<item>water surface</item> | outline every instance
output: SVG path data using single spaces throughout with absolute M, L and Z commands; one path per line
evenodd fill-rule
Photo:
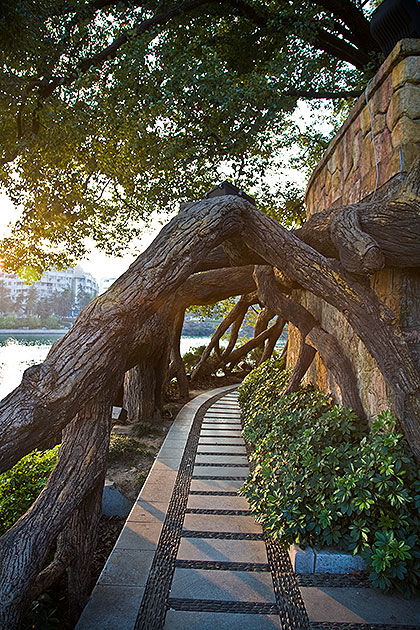
M 47 330 L 45 334 L 23 333 L 16 330 L 16 333 L 0 334 L 0 400 L 16 387 L 18 386 L 21 381 L 24 370 L 33 365 L 40 363 L 45 359 L 52 344 L 66 332 L 54 334 L 49 334 Z M 197 347 L 201 345 L 207 345 L 211 337 L 181 337 L 181 354 L 183 354 L 191 348 Z

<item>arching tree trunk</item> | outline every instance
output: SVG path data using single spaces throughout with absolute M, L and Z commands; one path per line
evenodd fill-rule
M 226 363 L 229 363 L 231 370 L 243 358 L 251 351 L 258 347 L 262 347 L 267 339 L 268 339 L 273 335 L 278 337 L 280 335 L 283 328 L 283 321 L 279 317 L 276 322 L 271 327 L 260 332 L 258 336 L 251 339 L 246 342 L 241 346 L 233 351 L 226 360 Z
M 124 394 L 123 403 L 124 407 L 127 411 L 127 421 L 132 424 L 142 421 L 150 421 L 154 416 L 156 404 L 156 370 L 154 362 L 150 359 L 146 359 L 125 373 L 124 382 Z
M 71 546 L 75 551 L 74 555 L 67 568 L 68 584 L 69 616 L 71 622 L 75 623 L 79 617 L 90 595 L 91 573 L 91 564 L 93 553 L 96 547 L 98 522 L 102 513 L 102 497 L 106 470 L 104 466 L 103 474 L 96 483 L 93 489 L 82 502 L 74 513 L 58 539 L 58 546 L 64 548 Z
M 284 328 L 286 324 L 286 319 L 279 318 L 278 326 L 276 331 L 271 333 L 269 337 L 266 341 L 263 352 L 260 359 L 259 364 L 260 365 L 271 357 L 274 350 L 277 342 L 283 332 Z
M 150 336 L 150 320 L 155 316 L 172 324 L 175 314 L 194 300 L 191 291 L 196 287 L 197 303 L 230 295 L 224 283 L 238 275 L 242 294 L 254 291 L 255 284 L 249 277 L 249 268 L 242 275 L 237 271 L 194 273 L 207 266 L 209 254 L 224 242 L 229 256 L 247 265 L 264 261 L 267 266 L 279 269 L 286 278 L 325 300 L 343 314 L 376 362 L 391 391 L 393 407 L 416 458 L 420 461 L 420 376 L 391 310 L 382 303 L 366 283 L 344 269 L 342 264 L 327 258 L 241 198 L 226 196 L 195 203 L 171 221 L 152 244 L 105 294 L 98 297 L 81 313 L 72 329 L 52 347 L 45 362 L 26 371 L 21 385 L 0 403 L 0 471 L 7 469 L 28 452 L 47 443 L 64 428 L 59 460 L 46 487 L 30 510 L 2 538 L 0 544 L 0 622 L 6 630 L 17 628 L 49 549 L 72 516 L 103 479 L 111 420 L 111 406 L 124 373 L 153 354 L 160 340 Z M 387 264 L 406 266 L 409 259 L 416 266 L 420 261 L 420 242 L 401 232 L 404 221 L 412 221 L 411 234 L 420 233 L 419 199 L 412 184 L 405 198 L 402 194 L 394 201 L 370 202 L 366 216 L 356 212 L 359 226 L 353 221 L 354 231 L 359 228 L 378 244 Z M 305 342 L 333 363 L 341 350 L 322 330 L 315 318 L 304 309 L 300 331 Z M 276 291 L 274 295 L 279 301 L 279 309 L 265 296 L 265 304 L 281 315 L 274 326 L 281 328 L 282 320 L 299 321 L 303 308 Z M 269 328 L 229 355 L 230 364 L 234 365 L 240 354 L 264 342 L 271 335 Z M 359 270 L 366 268 L 368 257 L 355 246 L 343 256 L 343 263 L 360 259 Z M 159 390 L 165 379 L 170 342 L 159 353 Z M 84 583 L 83 574 L 78 568 L 76 582 Z M 345 214 L 348 222 L 356 216 L 352 210 Z M 219 249 L 212 262 L 222 260 Z M 343 378 L 336 369 L 335 378 Z
M 111 401 L 104 399 L 93 402 L 82 411 L 77 416 L 64 431 L 57 464 L 50 477 L 47 485 L 29 511 L 1 538 L 0 557 L 0 627 L 9 630 L 19 627 L 22 616 L 30 602 L 29 597 L 32 587 L 52 544 L 87 496 L 95 492 L 104 478 L 111 425 Z M 80 558 L 75 562 L 84 561 Z
M 299 329 L 300 337 L 300 347 L 297 361 L 290 379 L 284 393 L 286 394 L 296 390 L 301 380 L 311 365 L 316 351 L 319 353 L 326 367 L 333 376 L 341 392 L 343 404 L 353 409 L 361 418 L 365 416 L 357 386 L 357 382 L 353 367 L 333 335 L 323 330 L 315 318 L 302 306 L 292 301 L 281 293 L 280 285 L 277 281 L 272 267 L 258 266 L 255 270 L 255 276 L 257 280 L 258 294 L 262 302 L 269 304 L 274 311 L 291 322 Z

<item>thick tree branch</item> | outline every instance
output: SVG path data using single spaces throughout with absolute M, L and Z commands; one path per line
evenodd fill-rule
M 254 212 L 247 212 L 247 219 L 244 223 L 243 235 L 246 243 L 251 247 L 271 265 L 280 268 L 303 287 L 337 308 L 345 317 L 376 361 L 392 393 L 393 411 L 401 421 L 403 429 L 417 459 L 420 459 L 420 377 L 406 344 L 396 323 L 394 313 L 380 301 L 373 291 L 357 282 L 334 262 L 330 261 L 278 225 L 273 219 Z M 259 235 L 270 232 L 270 239 L 263 242 Z
M 251 351 L 263 345 L 266 341 L 268 339 L 274 335 L 280 336 L 283 326 L 283 320 L 279 317 L 271 327 L 264 330 L 256 337 L 254 337 L 232 352 L 225 362 L 231 370 L 237 363 Z
M 348 0 L 317 0 L 316 4 L 328 11 L 335 17 L 339 18 L 349 28 L 351 36 L 351 40 L 354 45 L 368 54 L 372 51 L 380 51 L 379 46 L 370 33 L 370 22 L 364 15 L 361 9 L 355 3 Z
M 205 369 L 205 365 L 209 358 L 212 351 L 216 346 L 223 335 L 234 322 L 239 318 L 242 320 L 250 305 L 257 303 L 258 300 L 255 292 L 248 295 L 243 295 L 233 308 L 218 326 L 209 343 L 205 349 L 198 363 L 195 367 L 191 375 L 191 381 L 197 381 L 201 376 Z
M 58 86 L 68 86 L 75 82 L 80 75 L 85 73 L 92 68 L 98 67 L 106 61 L 114 59 L 120 50 L 128 41 L 134 37 L 138 37 L 149 31 L 156 26 L 163 26 L 175 18 L 186 13 L 193 11 L 206 4 L 212 4 L 221 0 L 187 0 L 186 2 L 156 14 L 152 17 L 144 20 L 133 29 L 127 30 L 102 50 L 91 56 L 78 62 L 76 70 L 67 76 L 51 79 L 47 78 L 35 81 L 29 85 L 29 89 L 39 87 L 39 94 L 42 99 L 45 99 L 53 93 Z
M 85 404 L 97 395 L 113 381 L 121 382 L 127 358 L 130 353 L 135 355 L 142 327 L 148 318 L 168 300 L 168 289 L 175 292 L 208 254 L 224 240 L 237 232 L 241 222 L 240 207 L 244 201 L 230 196 L 203 201 L 180 213 L 163 229 L 151 245 L 114 284 L 106 293 L 97 298 L 78 316 L 75 326 L 53 346 L 43 364 L 26 370 L 21 385 L 0 403 L 0 424 L 4 438 L 0 447 L 0 470 L 5 470 L 57 430 L 64 427 Z
M 340 391 L 343 405 L 353 409 L 361 418 L 365 416 L 358 389 L 356 376 L 352 364 L 340 346 L 337 339 L 331 334 L 322 329 L 319 323 L 307 309 L 282 295 L 274 273 L 271 267 L 261 267 L 256 267 L 255 273 L 258 289 L 258 294 L 262 302 L 269 305 L 273 310 L 298 328 L 301 336 L 298 360 L 294 369 L 287 387 L 287 393 L 296 390 L 300 382 L 313 360 L 313 356 L 307 346 L 312 346 L 320 355 L 326 368 L 333 376 Z

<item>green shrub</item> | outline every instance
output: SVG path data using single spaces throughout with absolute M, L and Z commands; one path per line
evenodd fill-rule
M 30 609 L 24 618 L 22 626 L 23 630 L 32 630 L 36 629 L 41 630 L 59 630 L 61 624 L 59 619 L 55 615 L 57 611 L 52 597 L 47 593 L 39 595 L 38 599 L 32 602 Z
M 252 509 L 269 534 L 287 544 L 296 543 L 302 546 L 333 546 L 352 553 L 360 553 L 365 559 L 372 583 L 386 591 L 393 587 L 405 592 L 420 593 L 420 475 L 403 435 L 396 430 L 395 421 L 389 412 L 382 412 L 370 429 L 351 411 L 338 406 L 325 394 L 310 387 L 301 387 L 298 392 L 279 398 L 289 373 L 280 372 L 275 361 L 269 361 L 249 375 L 240 388 L 239 398 L 244 417 L 244 435 L 254 448 L 253 457 L 255 468 L 241 491 L 248 497 Z
M 0 536 L 4 533 L 23 515 L 38 496 L 46 484 L 49 476 L 56 463 L 58 450 L 58 446 L 53 449 L 45 451 L 35 451 L 22 458 L 16 465 L 9 470 L 0 474 Z
M 111 434 L 108 460 L 110 464 L 121 463 L 127 463 L 125 464 L 135 463 L 139 457 L 153 457 L 156 451 L 147 445 L 125 435 Z
M 190 375 L 198 363 L 207 345 L 202 345 L 195 348 L 191 348 L 185 353 L 184 353 L 182 357 L 186 373 Z

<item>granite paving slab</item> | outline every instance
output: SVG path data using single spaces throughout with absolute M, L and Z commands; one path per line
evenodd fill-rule
M 242 464 L 247 467 L 248 465 L 248 460 L 246 455 L 234 455 L 230 454 L 220 455 L 208 455 L 200 453 L 197 453 L 196 459 L 196 463 L 221 463 L 219 464 L 231 463 Z
M 193 492 L 235 492 L 239 490 L 242 486 L 243 482 L 239 480 L 211 479 L 202 480 L 200 479 L 192 479 L 190 489 Z
M 301 587 L 300 589 L 310 620 L 316 622 L 328 622 L 351 623 L 411 625 L 420 629 L 420 598 L 408 600 L 401 596 L 393 594 L 392 596 L 385 594 L 377 589 L 369 588 L 328 588 Z
M 186 514 L 184 520 L 184 529 L 200 531 L 216 531 L 254 533 L 261 533 L 261 527 L 252 516 L 242 516 L 202 514 Z
M 237 476 L 246 477 L 249 473 L 249 468 L 246 466 L 242 466 L 240 465 L 236 466 L 225 464 L 227 465 L 217 465 L 213 466 L 202 464 L 204 465 L 199 465 L 195 464 L 193 471 L 193 475 L 198 475 L 202 476 L 204 475 L 224 477 L 234 476 L 237 477 Z
M 175 569 L 170 595 L 174 598 L 186 598 L 220 600 L 260 602 L 274 602 L 275 600 L 271 576 L 268 572 L 257 573 L 222 571 L 211 571 L 188 569 Z
M 210 452 L 216 454 L 233 454 L 237 455 L 240 454 L 247 455 L 246 447 L 240 444 L 234 445 L 223 445 L 217 444 L 209 445 L 203 444 L 199 442 L 197 454 L 209 453 Z
M 281 626 L 278 616 L 272 615 L 230 614 L 231 613 L 195 612 L 169 610 L 166 617 L 165 630 L 215 630 L 225 628 L 231 630 L 272 630 L 280 630 Z
M 244 540 L 216 539 L 190 538 L 183 537 L 181 540 L 177 558 L 187 560 L 208 560 L 230 562 L 244 562 L 267 563 L 267 555 L 264 541 Z
M 226 436 L 215 436 L 211 437 L 205 436 L 199 436 L 199 442 L 198 446 L 207 445 L 236 445 L 243 446 L 244 442 L 241 436 L 235 436 L 233 437 L 224 435 Z
M 229 386 L 198 396 L 181 409 L 163 444 L 75 630 L 280 630 L 390 630 L 420 627 L 420 601 L 386 596 L 368 587 L 367 581 L 354 576 L 294 575 L 287 550 L 263 535 L 261 527 L 250 514 L 248 501 L 237 493 L 249 472 L 245 445 L 240 429 L 240 415 L 236 395 Z

